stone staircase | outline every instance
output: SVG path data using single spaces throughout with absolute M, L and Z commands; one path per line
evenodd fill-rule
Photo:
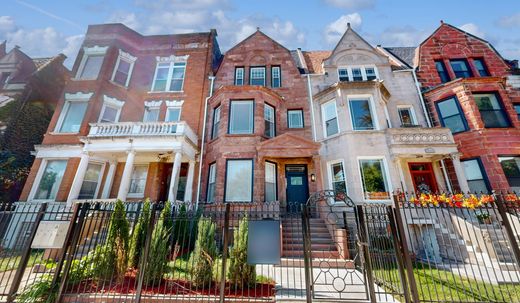
M 309 219 L 311 239 L 311 252 L 312 258 L 338 259 L 340 255 L 323 219 L 319 218 L 313 218 Z M 302 225 L 301 218 L 287 218 L 282 220 L 282 250 L 283 248 L 282 256 L 290 258 L 304 258 Z

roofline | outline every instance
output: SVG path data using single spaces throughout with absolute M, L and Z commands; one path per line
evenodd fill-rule
M 413 69 L 413 66 L 411 66 L 399 57 L 392 52 L 386 49 L 385 47 L 381 46 L 377 46 L 376 49 L 381 51 L 386 54 L 390 57 L 394 59 L 395 61 L 399 62 L 406 67 L 410 68 L 408 69 Z
M 360 35 L 351 27 L 350 23 L 351 22 L 347 23 L 347 29 L 343 34 L 337 43 L 332 51 L 330 56 L 325 59 L 324 60 L 324 61 L 329 59 L 336 51 L 339 46 L 340 43 L 350 30 L 351 31 L 357 36 L 365 43 L 369 46 L 374 50 L 376 50 L 377 49 L 373 46 Z
M 99 24 L 92 24 L 88 25 L 87 30 L 85 37 L 86 39 L 88 36 L 90 27 L 94 28 L 106 26 L 121 26 L 125 30 L 129 31 L 138 36 L 142 38 L 153 37 L 169 37 L 176 36 L 178 37 L 196 35 L 208 35 L 215 34 L 217 37 L 217 33 L 216 29 L 210 29 L 210 31 L 198 32 L 189 33 L 167 34 L 145 35 L 144 35 L 129 27 L 122 23 L 103 23 Z
M 224 55 L 225 55 L 229 52 L 230 52 L 239 46 L 244 43 L 258 33 L 259 33 L 263 35 L 290 53 L 290 50 L 286 47 L 269 36 L 263 32 L 258 28 L 257 29 L 257 30 L 247 37 L 241 41 L 236 44 L 232 47 L 226 51 Z

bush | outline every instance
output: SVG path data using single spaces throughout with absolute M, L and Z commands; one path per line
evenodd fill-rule
M 249 287 L 255 284 L 256 278 L 256 273 L 255 266 L 247 264 L 247 253 L 248 231 L 248 218 L 246 217 L 240 220 L 238 229 L 235 229 L 234 234 L 234 244 L 230 251 L 230 255 L 229 259 L 230 263 L 228 275 L 230 282 L 240 288 Z
M 137 268 L 140 258 L 140 253 L 144 247 L 147 231 L 149 225 L 150 215 L 150 202 L 147 198 L 144 203 L 142 211 L 132 233 L 130 241 L 130 247 L 128 257 L 128 266 L 131 268 Z
M 211 284 L 213 273 L 213 266 L 217 253 L 217 249 L 215 239 L 215 224 L 210 219 L 206 219 L 202 217 L 199 221 L 197 227 L 197 238 L 195 243 L 195 247 L 190 259 L 190 264 L 192 264 L 192 280 L 195 287 L 200 287 Z
M 20 295 L 16 298 L 18 303 L 51 303 L 55 302 L 57 295 L 58 289 L 57 285 L 53 286 L 52 281 L 53 279 L 51 275 L 43 275 L 40 280 L 33 283 L 26 287 Z
M 150 249 L 145 272 L 145 285 L 155 285 L 160 282 L 167 268 L 168 257 L 170 245 L 169 246 L 172 228 L 171 209 L 171 203 L 167 202 L 166 203 L 154 228 L 150 245 Z
M 189 249 L 191 232 L 190 223 L 187 212 L 186 205 L 182 204 L 175 218 L 175 224 L 173 232 L 174 243 L 178 244 L 183 253 L 188 247 Z

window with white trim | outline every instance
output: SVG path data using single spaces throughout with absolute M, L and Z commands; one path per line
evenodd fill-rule
M 157 122 L 159 119 L 160 107 L 145 106 L 145 111 L 143 119 L 143 122 Z
M 342 160 L 339 161 L 329 162 L 329 167 L 330 185 L 333 190 L 342 192 L 347 193 L 346 179 L 345 176 L 344 165 Z
M 265 86 L 266 68 L 264 67 L 251 67 L 250 70 L 250 85 L 256 85 Z
M 376 66 L 350 66 L 348 67 L 342 67 L 338 68 L 338 77 L 340 82 L 357 81 L 369 81 L 374 80 L 378 78 L 378 74 Z
M 168 106 L 167 109 L 165 120 L 167 122 L 176 122 L 180 121 L 181 111 L 181 106 Z
M 124 101 L 121 101 L 104 95 L 104 101 L 100 114 L 98 122 L 103 123 L 111 123 L 118 122 L 123 105 L 124 105 Z
M 213 121 L 212 128 L 211 139 L 214 139 L 218 137 L 219 128 L 220 124 L 221 112 L 221 107 L 220 105 L 214 109 L 213 114 Z
M 275 121 L 275 108 L 267 104 L 264 104 L 264 127 L 265 125 L 264 135 L 269 138 L 273 138 L 275 135 L 276 124 Z
M 119 49 L 119 55 L 115 65 L 111 80 L 115 83 L 123 86 L 128 87 L 131 76 L 133 70 L 134 64 L 137 58 Z
M 216 163 L 212 163 L 209 167 L 208 179 L 207 198 L 206 197 L 207 202 L 214 202 L 215 198 L 216 182 Z
M 83 47 L 83 56 L 77 71 L 75 78 L 79 80 L 93 80 L 97 79 L 103 63 L 106 52 L 108 50 L 108 46 L 104 47 L 95 46 L 93 47 Z
M 250 100 L 244 101 L 230 101 L 230 117 L 229 134 L 252 134 L 254 130 L 254 101 Z
M 236 86 L 240 86 L 244 85 L 244 67 L 236 67 L 235 70 L 235 76 L 234 83 Z
M 148 169 L 148 165 L 134 165 L 133 169 L 129 188 L 128 197 L 137 198 L 144 197 L 144 192 L 146 184 Z
M 253 194 L 253 159 L 241 159 L 239 160 L 227 160 L 225 192 L 225 202 L 251 202 Z
M 373 159 L 359 159 L 360 173 L 362 178 L 362 182 L 364 197 L 367 200 L 390 200 L 390 187 L 387 179 L 385 162 L 384 162 L 383 158 L 375 158 Z
M 325 137 L 328 137 L 338 133 L 340 131 L 339 130 L 336 107 L 336 101 L 332 100 L 321 105 L 322 113 L 323 125 Z
M 183 90 L 183 86 L 185 74 L 186 66 L 186 62 L 158 62 L 156 68 L 152 89 L 153 92 L 168 91 L 175 92 Z
M 274 163 L 265 161 L 265 200 L 266 202 L 270 202 L 277 201 L 277 165 Z
M 84 177 L 83 183 L 79 194 L 78 199 L 95 199 L 97 196 L 101 179 L 102 173 L 101 175 L 103 165 L 99 163 L 89 163 L 86 171 Z
M 288 127 L 291 128 L 302 128 L 304 127 L 303 116 L 303 110 L 299 109 L 295 110 L 288 110 L 287 115 L 288 113 Z
M 409 127 L 416 126 L 417 122 L 415 118 L 415 114 L 412 106 L 398 106 L 398 112 L 401 124 L 401 127 Z
M 271 69 L 271 87 L 274 88 L 280 88 L 281 86 L 281 67 L 279 66 L 272 66 Z
M 58 191 L 67 165 L 67 160 L 48 160 L 44 161 L 45 167 L 39 181 L 36 193 L 34 197 L 35 200 L 55 200 Z
M 94 94 L 88 92 L 87 94 L 81 93 L 72 94 L 66 93 L 65 96 L 65 101 L 56 125 L 55 131 L 61 133 L 78 133 L 79 131 L 85 115 L 90 97 Z
M 349 100 L 349 107 L 351 115 L 353 130 L 372 130 L 376 129 L 375 120 L 372 113 L 371 104 L 371 100 L 368 98 L 354 98 Z
M 482 169 L 482 164 L 478 158 L 473 158 L 475 159 L 463 160 L 461 162 L 463 166 L 466 177 L 470 191 L 476 193 L 485 193 L 490 192 Z

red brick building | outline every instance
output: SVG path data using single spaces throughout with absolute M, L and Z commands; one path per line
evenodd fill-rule
M 260 31 L 256 32 L 226 52 L 223 60 L 216 74 L 214 95 L 208 100 L 208 115 L 206 123 L 206 147 L 204 157 L 201 199 L 209 202 L 216 201 L 258 201 L 305 202 L 311 193 L 321 188 L 319 165 L 319 144 L 313 141 L 306 78 L 300 72 L 292 56 L 302 56 L 300 51 L 292 52 Z
M 520 190 L 520 89 L 517 76 L 512 75 L 512 68 L 488 42 L 443 22 L 440 27 L 418 47 L 416 56 L 417 76 L 422 86 L 424 98 L 436 126 L 442 126 L 450 128 L 458 145 L 469 186 L 471 191 L 506 190 Z
M 214 30 L 204 33 L 144 36 L 120 24 L 90 25 L 73 68 L 73 77 L 60 96 L 57 108 L 41 145 L 35 146 L 36 158 L 20 200 L 25 201 L 70 201 L 78 199 L 119 198 L 123 200 L 150 198 L 154 200 L 192 200 L 197 176 L 200 136 L 203 126 L 201 115 L 210 85 L 208 77 L 212 75 L 221 57 Z

